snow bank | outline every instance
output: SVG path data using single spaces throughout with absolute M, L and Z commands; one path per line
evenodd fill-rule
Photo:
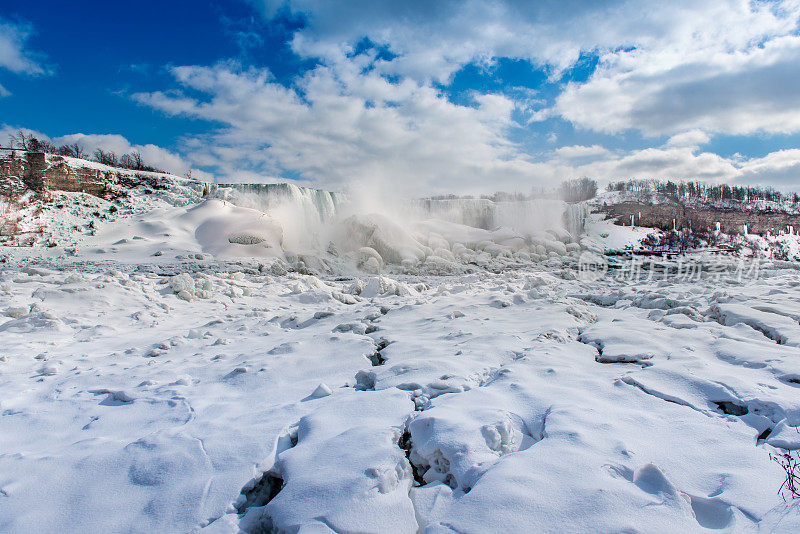
M 180 222 L 196 228 L 195 237 L 202 250 L 220 258 L 243 257 L 282 257 L 283 228 L 278 222 L 262 212 L 251 209 L 238 207 L 218 200 L 209 200 L 191 209 L 184 215 L 179 218 Z

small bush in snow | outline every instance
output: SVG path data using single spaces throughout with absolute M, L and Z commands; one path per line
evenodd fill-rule
M 800 498 L 800 452 L 786 452 L 781 454 L 770 454 L 771 459 L 780 465 L 785 470 L 786 478 L 779 488 L 779 493 L 786 499 L 787 493 L 790 499 Z

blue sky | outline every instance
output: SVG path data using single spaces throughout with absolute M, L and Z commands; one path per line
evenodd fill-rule
M 500 189 L 522 191 L 582 175 L 607 180 L 655 177 L 773 185 L 782 189 L 800 189 L 800 69 L 799 4 L 795 1 L 710 0 L 706 2 L 584 2 L 372 1 L 259 0 L 139 2 L 135 5 L 84 1 L 5 5 L 0 15 L 0 138 L 21 127 L 60 142 L 79 142 L 87 149 L 138 150 L 153 164 L 174 172 L 225 182 L 291 180 L 322 187 L 341 188 L 356 181 L 391 183 L 404 192 L 488 192 Z
M 13 76 L 3 73 L 1 82 L 13 95 L 0 101 L 0 112 L 5 123 L 25 126 L 56 136 L 80 132 L 124 134 L 132 143 L 171 146 L 182 135 L 206 131 L 210 125 L 191 120 L 168 119 L 161 113 L 139 105 L 129 97 L 131 91 L 156 90 L 171 82 L 165 67 L 170 65 L 211 64 L 223 58 L 240 58 L 244 61 L 268 66 L 273 73 L 288 80 L 303 66 L 304 61 L 290 52 L 287 42 L 297 24 L 287 20 L 265 21 L 249 6 L 240 2 L 214 4 L 209 2 L 140 0 L 134 10 L 128 5 L 117 2 L 82 1 L 52 2 L 46 10 L 36 3 L 20 3 L 2 14 L 6 22 L 28 24 L 32 31 L 26 43 L 51 73 L 38 76 Z

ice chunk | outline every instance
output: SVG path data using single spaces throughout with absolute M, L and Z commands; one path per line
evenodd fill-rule
M 332 394 L 330 387 L 323 383 L 320 383 L 315 390 L 311 393 L 310 398 L 320 398 L 328 396 Z

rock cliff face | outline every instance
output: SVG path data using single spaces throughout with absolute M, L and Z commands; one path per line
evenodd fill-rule
M 6 158 L 0 158 L 0 194 L 7 196 L 21 193 L 26 187 L 22 179 L 24 175 L 26 166 L 26 160 L 16 152 L 11 152 Z
M 39 152 L 13 152 L 0 161 L 0 189 L 9 192 L 13 192 L 20 187 L 27 187 L 35 191 L 52 190 L 83 192 L 99 196 L 117 180 L 114 172 L 79 164 L 77 165 L 61 156 L 50 155 Z
M 599 207 L 607 216 L 618 224 L 629 225 L 633 214 L 635 226 L 668 230 L 674 227 L 700 230 L 708 228 L 714 230 L 719 222 L 719 230 L 730 235 L 749 233 L 761 234 L 776 233 L 789 227 L 800 228 L 800 215 L 770 211 L 736 210 L 703 206 L 697 207 L 666 203 L 658 204 L 628 201 Z
M 167 173 L 134 170 L 112 167 L 91 161 L 37 152 L 12 151 L 4 157 L 0 156 L 0 195 L 13 195 L 29 189 L 36 192 L 51 191 L 81 192 L 104 198 L 115 189 L 128 189 L 142 185 L 149 190 L 167 190 L 179 184 L 204 194 L 208 193 L 210 185 L 202 182 L 177 176 Z
M 99 197 L 116 182 L 116 175 L 111 172 L 104 172 L 100 170 L 87 167 L 73 167 L 67 161 L 59 160 L 59 156 L 52 156 L 42 171 L 42 185 L 45 189 L 80 192 L 85 192 Z

